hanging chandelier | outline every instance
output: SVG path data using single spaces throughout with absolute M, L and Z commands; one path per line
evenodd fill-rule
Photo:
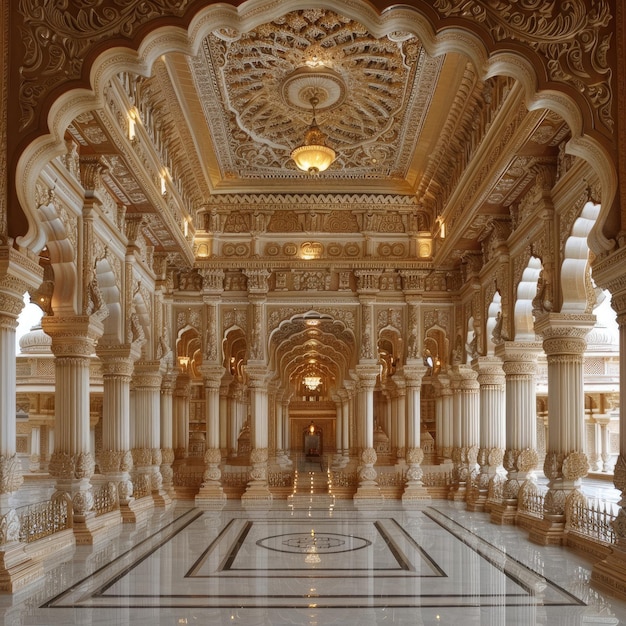
M 299 169 L 310 174 L 315 174 L 325 171 L 334 161 L 336 157 L 335 151 L 330 147 L 325 144 L 326 136 L 317 125 L 315 113 L 316 107 L 319 103 L 319 98 L 313 94 L 309 100 L 313 115 L 311 125 L 305 133 L 303 145 L 296 147 L 291 153 L 291 157 L 294 161 Z
M 314 391 L 318 389 L 321 383 L 321 377 L 313 375 L 308 375 L 303 378 L 303 382 L 306 388 L 311 391 Z

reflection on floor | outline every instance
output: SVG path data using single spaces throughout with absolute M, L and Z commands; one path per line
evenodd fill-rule
M 354 510 L 350 502 L 338 501 L 328 508 L 328 495 L 314 494 L 306 500 L 276 502 L 269 511 L 245 511 L 233 502 L 217 515 L 180 505 L 158 515 L 143 528 L 125 526 L 117 539 L 98 547 L 78 547 L 68 560 L 48 572 L 45 583 L 14 596 L 0 598 L 4 624 L 269 624 L 301 624 L 309 626 L 327 624 L 453 624 L 474 625 L 626 623 L 626 603 L 594 591 L 589 584 L 591 562 L 561 547 L 542 547 L 529 543 L 520 529 L 491 525 L 486 514 L 471 514 L 453 503 L 436 501 L 420 510 L 404 510 L 399 503 L 389 503 L 375 511 Z

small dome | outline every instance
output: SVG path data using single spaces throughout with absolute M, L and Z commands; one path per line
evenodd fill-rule
M 613 347 L 617 349 L 619 345 L 619 338 L 618 334 L 611 331 L 611 329 L 605 326 L 596 326 L 586 337 L 588 349 L 600 349 L 604 348 L 605 350 L 609 347 Z
M 19 341 L 20 352 L 24 354 L 50 354 L 52 340 L 50 336 L 45 333 L 40 325 L 32 327 L 31 331 L 22 336 Z

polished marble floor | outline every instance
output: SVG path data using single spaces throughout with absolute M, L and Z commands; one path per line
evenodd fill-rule
M 356 510 L 350 501 L 330 501 L 326 496 L 275 502 L 270 510 L 249 511 L 232 502 L 220 513 L 203 512 L 186 503 L 159 513 L 145 526 L 124 525 L 117 538 L 96 547 L 78 546 L 72 555 L 61 555 L 42 583 L 15 595 L 0 597 L 0 609 L 4 625 L 96 624 L 175 625 L 187 624 L 297 625 L 358 625 L 401 624 L 524 625 L 626 624 L 626 604 L 589 586 L 591 561 L 561 547 L 539 547 L 527 541 L 526 533 L 516 528 L 492 525 L 485 514 L 469 514 L 461 505 L 439 500 L 417 510 L 404 510 L 400 503 L 388 502 L 378 509 Z

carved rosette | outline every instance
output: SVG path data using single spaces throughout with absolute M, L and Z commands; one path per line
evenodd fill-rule
M 21 465 L 16 453 L 10 456 L 0 455 L 0 493 L 6 494 L 14 492 L 18 490 L 23 481 L 23 477 L 21 471 Z
M 85 452 L 73 455 L 63 452 L 56 452 L 52 454 L 49 466 L 49 474 L 57 478 L 76 479 L 90 478 L 93 474 L 95 469 L 95 462 L 91 452 Z
M 562 464 L 562 473 L 564 478 L 568 480 L 575 480 L 582 478 L 588 474 L 589 466 L 588 459 L 585 453 L 577 451 L 574 451 L 567 455 Z
M 520 484 L 518 480 L 514 479 L 508 479 L 504 485 L 503 490 L 503 498 L 507 500 L 513 500 L 517 499 L 520 489 Z
M 504 454 L 504 450 L 500 448 L 494 448 L 487 449 L 487 464 L 492 467 L 495 466 L 501 466 L 503 462 Z
M 406 460 L 408 464 L 413 465 L 419 465 L 423 462 L 424 456 L 424 451 L 419 447 L 414 448 L 409 448 L 406 455 Z
M 374 465 L 377 459 L 377 455 L 374 448 L 366 448 L 362 451 L 361 458 L 363 465 L 359 473 L 360 482 L 368 483 L 376 481 L 377 473 L 374 467 Z
M 126 503 L 132 498 L 134 490 L 133 484 L 130 480 L 121 481 L 118 485 L 118 496 L 120 503 Z
M 551 489 L 545 494 L 544 503 L 544 513 L 552 515 L 564 515 L 565 511 L 565 503 L 567 495 L 566 491 L 562 489 Z
M 538 452 L 533 449 L 527 448 L 519 452 L 517 459 L 516 464 L 518 471 L 527 473 L 533 471 L 537 466 L 539 460 L 538 456 Z
M 250 461 L 253 466 L 250 475 L 251 480 L 258 481 L 267 481 L 267 462 L 269 457 L 268 448 L 253 448 L 250 453 Z
M 103 473 L 123 472 L 127 472 L 131 470 L 133 466 L 133 459 L 130 450 L 123 451 L 111 450 L 104 450 L 99 455 L 99 467 Z
M 516 466 L 517 459 L 519 455 L 519 450 L 507 449 L 504 454 L 503 462 L 503 466 L 507 472 L 511 472 L 516 470 L 517 464 Z
M 157 492 L 161 490 L 163 482 L 163 478 L 160 471 L 155 471 L 150 474 L 150 478 L 151 490 Z
M 377 459 L 377 455 L 374 448 L 367 448 L 363 450 L 361 457 L 362 462 L 366 465 L 374 465 Z
M 132 451 L 133 462 L 136 467 L 140 466 L 144 466 L 151 465 L 152 457 L 152 449 L 142 448 L 133 448 Z
M 162 463 L 162 456 L 161 449 L 159 448 L 155 448 L 151 450 L 151 461 L 153 465 L 159 465 L 159 467 Z
M 205 451 L 204 457 L 204 461 L 207 467 L 206 467 L 203 478 L 204 481 L 219 481 L 221 477 L 221 472 L 219 465 L 221 462 L 221 449 L 211 448 Z
M 422 468 L 418 465 L 412 465 L 407 469 L 406 476 L 408 482 L 421 481 L 423 476 L 423 472 Z
M 617 543 L 623 547 L 626 543 L 626 513 L 623 508 L 620 508 L 617 517 L 613 520 L 612 525 L 616 535 L 617 539 Z
M 173 449 L 172 448 L 168 448 L 166 449 L 162 449 L 162 465 L 170 465 L 174 462 L 175 458 L 175 453 Z
M 562 453 L 552 451 L 547 453 L 544 462 L 544 473 L 546 477 L 552 480 L 561 477 L 561 470 L 564 457 Z
M 15 510 L 11 509 L 4 515 L 0 517 L 0 545 L 2 545 L 19 540 L 20 527 L 21 527 L 19 516 Z
M 90 489 L 75 492 L 72 497 L 72 504 L 74 515 L 85 515 L 93 509 L 94 500 L 92 491 Z

